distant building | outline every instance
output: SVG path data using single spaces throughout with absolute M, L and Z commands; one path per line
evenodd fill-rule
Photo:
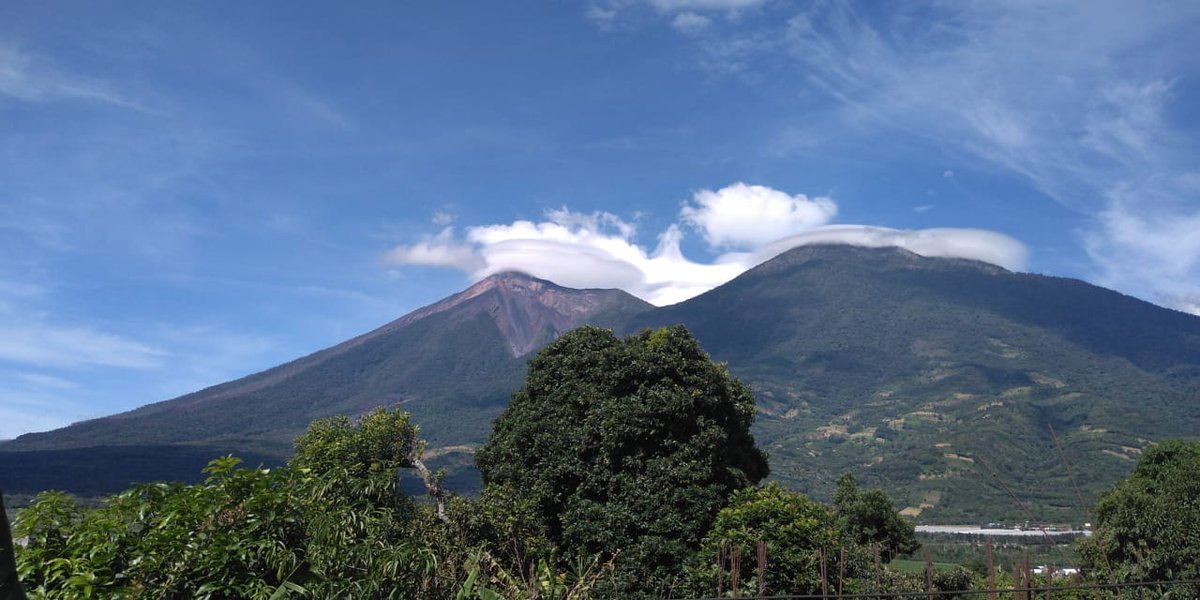
M 1052 578 L 1068 578 L 1079 574 L 1080 572 L 1078 568 L 1074 567 L 1064 567 L 1060 568 L 1052 568 Z M 1051 567 L 1040 565 L 1033 568 L 1031 572 L 1035 575 L 1045 575 Z

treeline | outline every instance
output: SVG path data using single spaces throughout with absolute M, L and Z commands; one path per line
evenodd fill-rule
M 1010 534 L 996 535 L 990 535 L 977 533 L 955 532 L 921 532 L 918 537 L 929 543 L 949 543 L 953 542 L 971 544 L 981 544 L 989 541 L 996 545 L 1029 546 L 1050 546 L 1070 544 L 1086 536 L 1081 532 L 1066 534 L 1049 534 L 1034 530 L 1030 530 L 1027 534 L 1017 535 Z

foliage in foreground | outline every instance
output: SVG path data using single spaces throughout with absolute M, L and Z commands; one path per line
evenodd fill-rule
M 238 469 L 239 459 L 226 457 L 211 461 L 204 484 L 190 485 L 157 483 L 136 486 L 107 500 L 103 507 L 86 511 L 62 493 L 46 492 L 18 516 L 15 535 L 28 537 L 27 546 L 18 552 L 20 576 L 31 597 L 271 598 L 294 593 L 315 596 L 404 597 L 436 588 L 436 561 L 416 534 L 427 517 L 396 486 L 395 471 L 405 460 L 391 444 L 374 448 L 351 463 L 318 460 L 348 449 L 314 444 L 311 439 L 299 441 L 296 461 L 279 469 Z M 416 430 L 404 413 L 380 410 L 363 418 L 356 429 L 401 441 L 410 453 L 416 446 Z M 310 434 L 337 424 L 330 422 L 315 425 Z
M 819 556 L 861 590 L 876 547 L 892 554 L 911 547 L 911 526 L 897 518 L 886 494 L 859 491 L 853 479 L 844 479 L 835 505 L 823 505 L 775 486 L 748 487 L 766 475 L 766 461 L 748 432 L 754 409 L 749 391 L 709 358 L 683 328 L 661 329 L 620 340 L 607 331 L 586 328 L 563 337 L 531 363 L 529 379 L 479 458 L 488 484 L 477 499 L 443 496 L 438 475 L 427 473 L 420 459 L 424 447 L 408 414 L 382 408 L 354 422 L 342 416 L 314 423 L 297 441 L 296 455 L 284 468 L 243 470 L 233 456 L 213 460 L 202 485 L 154 484 L 136 486 L 88 510 L 61 493 L 44 493 L 19 516 L 15 532 L 29 543 L 17 553 L 20 579 L 33 598 L 328 598 L 583 599 L 709 595 L 727 567 L 719 559 L 736 546 L 751 566 L 749 544 L 767 542 L 773 567 L 763 582 L 770 591 L 816 591 Z M 407 498 L 397 483 L 398 469 L 418 468 L 439 509 Z M 912 578 L 888 573 L 889 585 Z
M 1094 535 L 1079 542 L 1079 550 L 1087 567 L 1097 574 L 1097 579 L 1123 582 L 1200 579 L 1200 443 L 1172 440 L 1147 448 L 1129 477 L 1117 483 L 1112 490 L 1101 496 L 1095 510 L 1096 519 Z
M 239 469 L 237 458 L 225 457 L 210 462 L 205 483 L 194 485 L 156 483 L 136 486 L 108 499 L 100 509 L 85 509 L 60 492 L 44 492 L 17 518 L 15 535 L 29 539 L 17 554 L 20 579 L 31 598 L 329 598 L 485 598 L 514 597 L 511 587 L 528 578 L 527 586 L 561 591 L 586 589 L 596 570 L 576 579 L 546 574 L 547 567 L 525 573 L 485 553 L 468 550 L 486 540 L 523 532 L 519 508 L 499 511 L 493 520 L 485 514 L 496 503 L 490 496 L 475 502 L 455 498 L 456 512 L 472 518 L 442 521 L 431 507 L 414 504 L 398 487 L 397 469 L 412 466 L 422 447 L 407 413 L 381 409 L 353 423 L 342 417 L 317 422 L 298 440 L 296 456 L 286 467 L 274 469 Z M 469 519 L 495 523 L 487 532 Z

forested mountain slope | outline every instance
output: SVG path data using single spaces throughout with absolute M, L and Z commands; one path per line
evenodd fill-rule
M 1038 507 L 1037 518 L 1077 518 L 1079 505 L 1049 429 L 1056 430 L 1079 484 L 1088 498 L 1125 474 L 1148 441 L 1200 432 L 1200 318 L 1163 308 L 1075 280 L 1009 272 L 977 261 L 926 258 L 898 249 L 868 249 L 843 246 L 816 246 L 794 249 L 695 299 L 635 317 L 630 328 L 685 322 L 712 355 L 753 386 L 759 396 L 758 440 L 771 452 L 773 476 L 794 488 L 825 495 L 839 472 L 852 471 L 867 484 L 883 486 L 926 518 L 1025 518 L 998 484 L 1001 480 Z

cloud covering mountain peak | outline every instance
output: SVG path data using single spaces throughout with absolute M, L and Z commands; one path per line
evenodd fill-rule
M 476 279 L 513 269 L 574 288 L 619 288 L 659 306 L 681 302 L 727 282 L 747 270 L 787 250 L 803 245 L 840 243 L 869 247 L 900 247 L 924 256 L 974 259 L 1014 270 L 1023 270 L 1029 253 L 1021 242 L 1001 233 L 979 229 L 944 228 L 909 230 L 850 224 L 830 225 L 838 206 L 831 197 L 794 195 L 764 186 L 739 182 L 717 190 L 699 189 L 680 211 L 678 221 L 659 233 L 653 250 L 637 243 L 637 225 L 609 212 L 578 213 L 564 208 L 547 211 L 542 221 L 517 220 L 511 223 L 467 227 L 461 236 L 452 227 L 418 243 L 398 245 L 385 253 L 385 262 L 396 265 L 423 265 L 455 268 Z M 685 257 L 681 246 L 688 231 L 697 232 L 713 252 L 708 261 L 697 261 Z

